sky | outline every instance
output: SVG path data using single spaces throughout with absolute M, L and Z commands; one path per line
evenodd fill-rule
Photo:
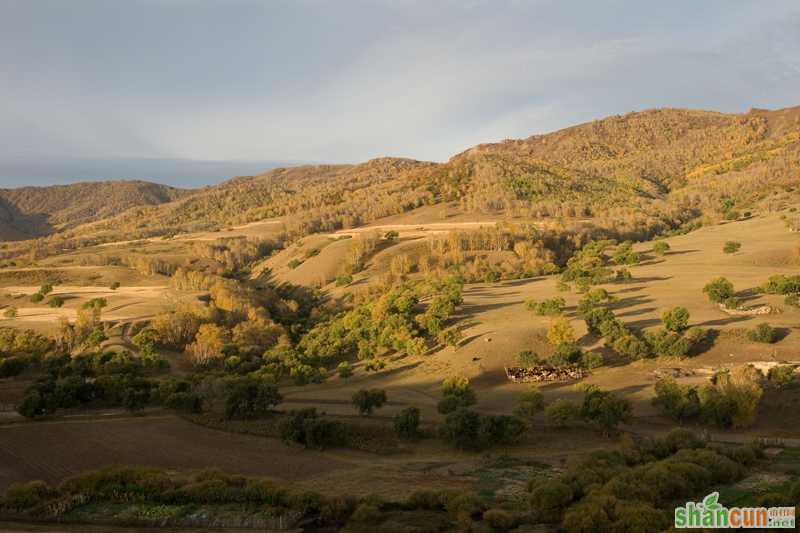
M 478 143 L 525 137 L 620 113 L 656 107 L 687 107 L 733 112 L 800 105 L 800 0 L 737 1 L 559 0 L 338 0 L 334 1 L 224 0 L 0 0 L 0 168 L 19 168 L 43 158 L 53 161 L 146 160 L 357 162 L 384 155 L 441 161 Z M 15 185 L 26 176 L 0 174 L 0 185 Z M 78 179 L 65 170 L 55 180 Z

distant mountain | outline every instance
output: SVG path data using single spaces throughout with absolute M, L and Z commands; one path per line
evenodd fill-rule
M 92 241 L 137 238 L 212 228 L 283 216 L 290 237 L 355 226 L 425 205 L 448 202 L 466 213 L 491 213 L 500 217 L 579 219 L 591 217 L 630 236 L 672 228 L 707 214 L 719 215 L 733 205 L 746 211 L 758 202 L 796 189 L 800 180 L 800 107 L 771 111 L 755 109 L 741 115 L 682 109 L 655 109 L 606 118 L 543 135 L 476 146 L 440 164 L 395 158 L 380 158 L 356 165 L 307 165 L 275 169 L 259 175 L 235 178 L 191 193 L 178 191 L 137 200 L 119 201 L 111 211 L 97 206 L 107 204 L 101 194 L 86 199 L 86 216 L 74 216 L 74 211 L 44 210 L 50 225 L 61 223 L 74 227 L 80 220 L 97 221 L 69 232 L 69 237 Z
M 142 181 L 108 181 L 104 182 L 89 182 L 47 187 L 24 187 L 12 189 L 0 189 L 0 240 L 16 240 L 47 235 L 59 230 L 110 217 L 136 206 L 155 205 L 171 202 L 192 193 L 190 191 Z
M 271 169 L 301 163 L 289 161 L 206 161 L 175 159 L 127 158 L 89 159 L 58 157 L 0 160 L 0 187 L 9 187 L 61 185 L 85 181 L 138 180 L 153 182 L 183 188 L 194 188 L 217 184 L 232 176 L 253 175 L 262 173 Z

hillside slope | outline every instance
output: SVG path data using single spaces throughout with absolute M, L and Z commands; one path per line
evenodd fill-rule
M 380 158 L 356 165 L 309 165 L 276 169 L 258 176 L 236 178 L 191 194 L 163 204 L 159 201 L 120 202 L 136 208 L 102 221 L 121 209 L 87 211 L 86 221 L 99 221 L 61 235 L 64 239 L 123 240 L 203 230 L 213 230 L 269 218 L 281 218 L 290 238 L 356 226 L 427 205 L 454 201 L 460 213 L 489 213 L 498 217 L 521 217 L 525 219 L 592 217 L 605 224 L 624 224 L 630 227 L 673 227 L 706 214 L 719 215 L 734 207 L 745 210 L 774 192 L 791 188 L 800 175 L 800 106 L 776 111 L 757 110 L 736 114 L 679 109 L 657 109 L 614 116 L 543 135 L 476 146 L 441 164 L 394 158 Z M 64 220 L 51 215 L 49 222 Z
M 46 235 L 55 231 L 114 216 L 120 212 L 136 206 L 163 204 L 187 195 L 190 191 L 178 189 L 163 185 L 140 181 L 109 181 L 105 182 L 86 182 L 60 186 L 34 187 L 26 187 L 11 189 L 0 189 L 0 239 L 11 240 Z

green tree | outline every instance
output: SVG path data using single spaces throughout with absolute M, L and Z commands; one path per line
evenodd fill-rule
M 227 419 L 238 419 L 247 420 L 262 417 L 268 414 L 274 406 L 278 404 L 282 399 L 276 386 L 269 381 L 246 378 L 234 382 L 229 387 L 225 402 L 225 415 Z
M 662 321 L 666 330 L 674 332 L 683 332 L 688 326 L 690 314 L 687 308 L 678 306 L 680 307 L 675 307 L 667 311 L 662 314 Z
M 727 254 L 732 254 L 738 252 L 741 247 L 741 243 L 736 241 L 727 241 L 724 245 L 723 252 Z
M 547 423 L 554 427 L 562 428 L 567 426 L 576 421 L 580 418 L 580 406 L 576 403 L 566 399 L 560 398 L 547 405 L 544 412 Z
M 609 435 L 621 423 L 626 423 L 630 421 L 632 414 L 632 406 L 630 401 L 612 392 L 603 390 L 596 387 L 592 387 L 586 392 L 581 409 L 581 415 L 585 420 L 594 425 L 603 432 L 604 435 Z
M 410 439 L 417 437 L 419 435 L 420 415 L 420 410 L 415 407 L 410 407 L 403 410 L 394 417 L 394 428 L 397 435 L 403 438 Z
M 704 286 L 703 291 L 712 303 L 724 303 L 730 298 L 734 296 L 734 288 L 732 283 L 727 279 L 722 276 L 711 281 Z
M 569 321 L 566 317 L 561 316 L 553 319 L 547 332 L 547 338 L 551 345 L 556 346 L 564 344 L 575 344 L 575 333 Z
M 352 399 L 352 403 L 362 416 L 366 415 L 367 416 L 371 415 L 375 409 L 382 407 L 387 402 L 387 396 L 385 390 L 375 389 L 366 390 L 362 389 L 353 394 Z
M 653 246 L 653 253 L 658 256 L 663 256 L 671 249 L 669 244 L 665 241 L 656 241 Z
M 540 412 L 544 409 L 544 399 L 542 393 L 534 386 L 532 386 L 524 392 L 520 398 L 517 406 L 514 411 L 514 415 L 529 422 Z

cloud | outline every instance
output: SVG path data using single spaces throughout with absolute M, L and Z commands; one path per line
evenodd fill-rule
M 0 60 L 11 70 L 0 89 L 0 158 L 18 154 L 216 159 L 278 159 L 357 161 L 383 154 L 442 160 L 476 143 L 531 135 L 616 113 L 659 106 L 695 107 L 742 112 L 751 106 L 776 107 L 800 104 L 800 5 L 793 1 L 772 2 L 769 10 L 750 2 L 729 1 L 650 3 L 620 0 L 602 3 L 539 1 L 396 1 L 287 2 L 151 0 L 112 5 L 102 2 L 17 2 L 0 0 Z

